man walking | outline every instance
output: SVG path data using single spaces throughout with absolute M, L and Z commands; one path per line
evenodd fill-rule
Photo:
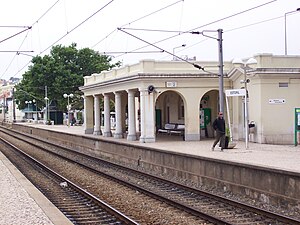
M 215 131 L 216 129 L 216 137 L 212 147 L 212 152 L 214 149 L 214 148 L 220 140 L 221 150 L 222 152 L 225 147 L 225 120 L 223 118 L 223 113 L 219 111 L 218 116 L 213 123 L 213 127 Z

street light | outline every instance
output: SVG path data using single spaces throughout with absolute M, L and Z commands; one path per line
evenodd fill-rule
M 48 104 L 49 98 L 47 97 L 44 98 L 45 102 L 45 113 L 44 117 L 45 119 L 45 123 L 47 124 L 49 123 L 47 123 L 50 118 L 48 118 Z
M 250 65 L 255 65 L 257 64 L 257 60 L 253 58 L 251 58 L 244 62 L 240 59 L 234 59 L 232 62 L 232 64 L 240 67 L 243 69 L 244 79 L 245 80 L 241 80 L 241 83 L 244 83 L 244 86 L 246 93 L 244 101 L 244 106 L 245 132 L 245 145 L 247 150 L 248 148 L 249 129 L 248 108 L 248 94 L 247 85 L 250 81 L 251 80 L 247 79 L 247 69 L 251 69 Z
M 286 23 L 286 19 L 287 15 L 292 13 L 300 11 L 300 8 L 296 8 L 298 9 L 291 11 L 284 14 L 284 24 L 285 38 L 285 55 L 287 55 L 287 31 L 286 26 L 287 28 Z
M 69 128 L 70 124 L 70 114 L 69 111 L 70 113 L 70 108 L 71 108 L 69 104 L 69 98 L 73 98 L 74 95 L 73 94 L 69 94 L 68 96 L 68 94 L 64 94 L 63 97 L 68 99 L 68 103 L 67 107 L 68 113 L 68 117 L 67 124 Z
M 29 105 L 33 102 L 31 101 L 25 101 L 25 104 L 27 104 L 28 110 L 27 119 L 29 119 Z
M 4 103 L 1 103 L 2 111 L 3 119 L 2 117 L 3 120 L 1 121 L 5 122 L 5 107 Z
M 185 45 L 187 44 L 183 44 L 179 46 L 173 48 L 173 61 L 175 61 L 177 57 L 175 55 L 175 49 L 183 47 L 187 46 Z
M 34 105 L 35 103 L 35 108 L 36 114 L 35 123 L 38 123 L 38 117 L 37 106 L 37 102 L 34 98 L 32 101 Z

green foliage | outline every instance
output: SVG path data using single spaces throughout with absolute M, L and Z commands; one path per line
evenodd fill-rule
M 41 56 L 37 56 L 32 59 L 32 64 L 29 68 L 23 75 L 22 81 L 17 85 L 16 85 L 15 98 L 18 99 L 20 109 L 24 109 L 26 106 L 25 101 L 36 100 L 38 108 L 43 108 L 45 105 L 45 88 L 47 85 L 47 95 L 50 101 L 56 100 L 58 105 L 58 110 L 66 111 L 67 99 L 63 98 L 64 93 L 70 94 L 70 93 L 74 94 L 74 98 L 70 100 L 72 108 L 81 109 L 83 108 L 83 100 L 81 97 L 82 93 L 79 89 L 79 87 L 84 85 L 84 76 L 88 76 L 94 73 L 99 73 L 104 70 L 108 70 L 121 65 L 120 62 L 111 65 L 111 57 L 105 55 L 101 55 L 97 52 L 89 48 L 85 48 L 78 50 L 75 43 L 74 43 L 67 47 L 64 47 L 60 45 L 54 46 L 51 50 L 50 55 Z
M 227 129 L 225 131 L 225 135 L 230 138 L 230 132 L 229 127 L 224 128 Z

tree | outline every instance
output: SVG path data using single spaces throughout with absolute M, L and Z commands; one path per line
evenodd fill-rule
M 47 95 L 50 101 L 56 100 L 57 104 L 58 110 L 66 111 L 67 99 L 63 98 L 64 93 L 70 94 L 70 93 L 74 94 L 74 98 L 72 100 L 72 108 L 81 109 L 83 108 L 82 92 L 77 88 L 84 85 L 84 76 L 88 76 L 94 73 L 99 73 L 104 70 L 109 70 L 115 67 L 120 67 L 120 62 L 111 65 L 111 57 L 106 55 L 101 55 L 97 52 L 89 48 L 85 48 L 78 50 L 75 43 L 74 43 L 67 47 L 59 45 L 52 47 L 50 55 L 41 56 L 37 56 L 32 59 L 32 64 L 29 68 L 23 75 L 22 81 L 16 85 L 15 98 L 16 99 L 20 109 L 24 109 L 26 106 L 25 101 L 27 101 L 35 99 L 39 108 L 45 107 L 45 87 L 47 87 Z

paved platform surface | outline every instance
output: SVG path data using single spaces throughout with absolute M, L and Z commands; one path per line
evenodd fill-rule
M 300 146 L 288 145 L 275 145 L 254 143 L 250 142 L 248 145 L 248 149 L 245 148 L 245 142 L 241 141 L 236 142 L 237 146 L 233 149 L 226 149 L 222 152 L 216 146 L 215 151 L 210 150 L 214 139 L 206 139 L 199 141 L 183 141 L 181 136 L 158 135 L 155 143 L 141 143 L 138 141 L 128 141 L 125 139 L 116 139 L 112 137 L 106 137 L 84 134 L 84 127 L 79 126 L 52 125 L 28 124 L 28 126 L 35 126 L 40 128 L 88 136 L 97 137 L 101 139 L 108 139 L 124 143 L 130 143 L 136 145 L 151 147 L 167 151 L 171 151 L 178 152 L 206 157 L 219 159 L 242 163 L 291 171 L 300 173 Z
M 19 172 L 15 166 L 0 152 L 0 225 L 65 225 L 72 224 L 40 191 L 34 187 L 21 172 Z

